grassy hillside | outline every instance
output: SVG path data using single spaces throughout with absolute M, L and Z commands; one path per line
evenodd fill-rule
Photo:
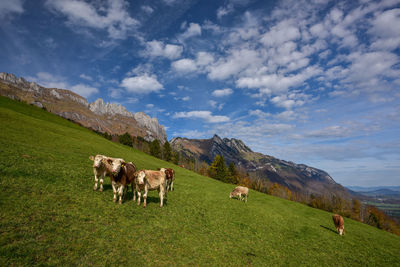
M 230 200 L 228 196 L 233 187 L 153 158 L 141 152 L 110 142 L 88 130 L 40 109 L 0 97 L 0 266 L 45 264 L 52 265 L 195 265 L 282 265 L 286 266 L 309 265 L 353 265 L 394 266 L 400 264 L 400 237 L 345 218 L 346 236 L 342 237 L 335 233 L 330 213 L 315 209 L 296 203 L 251 191 L 248 203 Z M 140 168 L 174 167 L 176 171 L 175 191 L 168 194 L 166 206 L 160 208 L 156 191 L 150 194 L 147 208 L 139 207 L 131 201 L 132 194 L 129 190 L 128 199 L 121 205 L 112 202 L 112 191 L 109 178 L 105 179 L 105 192 L 94 192 L 92 188 L 94 183 L 91 162 L 87 157 L 97 153 L 124 158 L 135 163 Z

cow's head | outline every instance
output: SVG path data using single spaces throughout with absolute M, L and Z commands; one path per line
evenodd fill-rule
M 89 159 L 94 161 L 93 166 L 95 168 L 99 168 L 101 166 L 102 162 L 102 160 L 106 157 L 102 155 L 97 155 L 95 156 L 90 156 Z
M 144 171 L 142 170 L 138 172 L 136 176 L 137 180 L 137 184 L 142 185 L 145 183 L 145 176 L 146 176 Z
M 109 159 L 111 158 L 107 159 L 107 161 L 112 167 L 112 171 L 114 175 L 116 175 L 120 172 L 121 166 L 122 168 L 125 164 L 125 162 L 124 160 L 119 158 L 113 159 Z
M 229 196 L 231 199 L 234 195 L 233 192 L 231 192 Z

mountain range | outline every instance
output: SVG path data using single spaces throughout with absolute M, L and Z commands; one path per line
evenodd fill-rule
M 348 190 L 334 181 L 330 175 L 324 171 L 302 164 L 298 164 L 288 161 L 278 159 L 272 156 L 266 155 L 253 151 L 240 140 L 236 139 L 221 138 L 215 134 L 211 139 L 190 139 L 178 137 L 172 139 L 170 142 L 173 149 L 180 152 L 183 157 L 204 161 L 209 164 L 213 161 L 216 155 L 222 155 L 227 163 L 233 162 L 237 166 L 245 170 L 252 177 L 268 180 L 286 186 L 291 190 L 305 194 L 329 195 L 333 194 L 348 198 L 350 197 Z
M 46 88 L 34 82 L 30 82 L 21 77 L 17 78 L 14 74 L 0 73 L 0 95 L 4 96 L 38 106 L 67 119 L 99 132 L 120 135 L 127 132 L 133 136 L 140 136 L 149 141 L 158 140 L 163 144 L 167 139 L 166 133 L 164 127 L 158 123 L 158 120 L 147 115 L 143 112 L 131 113 L 126 108 L 121 105 L 113 103 L 106 103 L 100 98 L 91 104 L 83 97 L 69 90 L 53 88 Z

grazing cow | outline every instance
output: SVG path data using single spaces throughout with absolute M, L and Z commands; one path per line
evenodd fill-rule
M 113 189 L 114 197 L 113 195 L 113 200 L 115 203 L 117 199 L 116 194 L 118 191 L 119 199 L 119 204 L 122 204 L 122 199 L 124 192 L 125 187 L 130 184 L 132 185 L 132 190 L 134 193 L 134 184 L 136 169 L 136 165 L 131 162 L 126 163 L 123 159 L 118 158 L 116 159 L 108 159 L 107 161 L 112 167 L 112 176 L 111 181 Z
M 103 186 L 104 178 L 106 175 L 110 177 L 112 181 L 112 166 L 107 161 L 108 159 L 112 159 L 112 158 L 102 155 L 97 155 L 95 156 L 90 156 L 89 159 L 93 161 L 94 161 L 93 166 L 93 170 L 95 178 L 95 183 L 93 189 L 95 191 L 97 191 L 99 178 L 100 178 L 100 191 L 103 191 Z
M 338 233 L 340 234 L 338 235 L 343 235 L 344 233 L 344 222 L 343 217 L 337 214 L 334 214 L 332 217 L 333 221 Z
M 244 197 L 246 203 L 247 201 L 248 196 L 249 192 L 249 189 L 246 187 L 241 186 L 237 186 L 230 194 L 230 198 L 237 196 L 239 200 L 242 200 L 242 194 Z
M 161 208 L 163 205 L 164 194 L 166 197 L 166 169 L 161 167 L 160 171 L 145 170 L 141 170 L 136 173 L 135 183 L 136 185 L 136 189 L 138 197 L 137 204 L 140 205 L 141 199 L 141 191 L 144 191 L 143 197 L 144 201 L 144 208 L 147 204 L 147 197 L 148 191 L 156 190 L 157 189 L 159 193 L 160 201 L 160 206 Z M 134 199 L 135 201 L 136 195 L 134 191 Z
M 175 171 L 171 168 L 165 168 L 166 179 L 166 191 L 173 191 L 173 186 L 175 178 Z M 159 170 L 160 170 L 160 168 L 156 169 Z

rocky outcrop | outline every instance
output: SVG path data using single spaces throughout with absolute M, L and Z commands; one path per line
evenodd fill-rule
M 86 127 L 102 132 L 107 132 L 112 135 L 117 134 L 119 135 L 127 132 L 134 136 L 140 136 L 149 141 L 158 140 L 163 144 L 167 139 L 166 133 L 164 127 L 158 123 L 158 120 L 149 116 L 142 112 L 139 112 L 135 114 L 130 112 L 122 105 L 113 103 L 105 103 L 103 99 L 99 98 L 94 102 L 89 104 L 87 100 L 81 96 L 71 91 L 62 89 L 43 87 L 34 82 L 29 82 L 21 77 L 19 78 L 12 74 L 4 73 L 0 73 L 0 94 L 16 100 L 23 101 L 37 106 L 41 108 L 45 108 L 49 111 L 65 118 L 76 122 Z
M 290 189 L 305 194 L 338 194 L 344 197 L 349 196 L 347 190 L 341 185 L 336 183 L 330 175 L 324 171 L 302 164 L 298 164 L 291 162 L 278 159 L 274 157 L 255 152 L 245 145 L 241 140 L 224 138 L 222 140 L 219 136 L 215 135 L 209 139 L 190 139 L 178 137 L 174 138 L 170 141 L 171 146 L 174 150 L 179 151 L 182 157 L 191 158 L 206 162 L 209 164 L 213 161 L 216 155 L 222 155 L 228 165 L 231 162 L 245 170 L 254 178 L 260 178 L 286 186 Z

